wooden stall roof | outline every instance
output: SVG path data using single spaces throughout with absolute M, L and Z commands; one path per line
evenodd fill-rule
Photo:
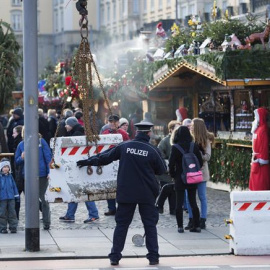
M 198 68 L 189 63 L 185 62 L 180 62 L 170 69 L 163 75 L 155 81 L 150 85 L 149 84 L 149 89 L 150 91 L 156 88 L 165 88 L 174 86 L 179 85 L 179 81 L 178 79 L 183 73 L 188 72 L 198 74 L 216 82 L 222 85 L 226 86 L 226 81 L 222 80 L 212 73 L 208 71 L 201 68 Z
M 229 89 L 234 87 L 241 86 L 245 87 L 246 86 L 253 86 L 270 85 L 270 78 L 262 79 L 252 78 L 238 79 L 234 79 L 222 80 L 212 73 L 200 67 L 196 67 L 191 64 L 187 62 L 182 61 L 174 66 L 170 69 L 163 75 L 156 80 L 148 86 L 150 91 L 157 89 L 173 88 L 181 85 L 186 86 L 187 80 L 180 83 L 179 81 L 179 77 L 187 72 L 197 74 L 205 77 Z

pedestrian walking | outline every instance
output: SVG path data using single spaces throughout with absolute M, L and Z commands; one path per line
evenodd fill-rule
M 116 222 L 116 226 L 113 238 L 113 245 L 109 256 L 111 265 L 118 265 L 122 255 L 129 226 L 132 221 L 137 204 L 141 218 L 145 229 L 146 245 L 148 252 L 146 256 L 150 265 L 155 265 L 159 263 L 159 250 L 156 225 L 158 221 L 158 212 L 155 203 L 157 197 L 159 193 L 159 185 L 155 175 L 162 175 L 167 170 L 166 165 L 158 149 L 149 143 L 151 133 L 152 123 L 146 122 L 136 124 L 138 131 L 135 139 L 130 141 L 123 142 L 116 146 L 86 160 L 81 160 L 77 162 L 77 166 L 81 167 L 90 165 L 93 166 L 100 166 L 109 164 L 114 161 L 119 160 L 119 166 L 117 180 L 117 186 L 116 199 L 118 204 L 115 218 Z
M 17 231 L 18 220 L 16 215 L 15 206 L 15 201 L 19 201 L 19 196 L 17 188 L 15 182 L 11 173 L 11 165 L 8 159 L 5 158 L 0 161 L 0 233 L 4 234 L 8 233 L 7 229 L 8 225 L 11 233 L 16 233 Z
M 84 129 L 79 123 L 76 117 L 70 117 L 65 120 L 65 127 L 67 131 L 67 135 L 68 137 L 75 136 L 83 136 L 84 134 Z M 94 201 L 86 201 L 85 204 L 88 211 L 88 215 L 89 217 L 83 222 L 86 223 L 90 223 L 95 221 L 99 219 L 98 210 Z M 69 202 L 67 211 L 65 215 L 60 217 L 59 219 L 60 221 L 69 222 L 75 222 L 75 215 L 78 205 L 78 203 L 73 202 Z
M 195 142 L 198 144 L 202 156 L 203 164 L 201 170 L 203 174 L 203 181 L 197 185 L 198 196 L 201 204 L 200 219 L 200 225 L 201 229 L 206 229 L 207 209 L 207 200 L 206 187 L 207 183 L 210 179 L 210 175 L 209 170 L 208 163 L 211 157 L 211 145 L 214 141 L 214 134 L 207 131 L 205 123 L 202 118 L 194 118 L 191 123 L 190 130 Z M 192 227 L 193 220 L 193 216 L 187 194 L 187 204 L 189 215 L 189 222 L 185 229 L 188 230 Z
M 183 155 L 177 148 L 174 144 L 178 144 L 185 152 L 189 151 L 192 141 L 192 137 L 189 130 L 186 126 L 180 126 L 172 135 L 172 144 L 173 142 L 171 153 L 169 160 L 169 172 L 172 178 L 174 178 L 175 183 L 176 199 L 176 217 L 178 228 L 179 233 L 184 233 L 183 222 L 183 204 L 185 196 L 185 190 L 187 190 L 188 195 L 190 204 L 192 209 L 194 223 L 192 229 L 191 227 L 190 232 L 200 232 L 200 216 L 199 209 L 196 202 L 196 196 L 197 184 L 185 184 L 182 179 L 183 168 L 182 165 L 182 159 Z M 195 143 L 194 146 L 193 151 L 197 158 L 201 167 L 203 163 L 199 148 Z
M 43 226 L 44 230 L 48 230 L 50 229 L 51 219 L 49 203 L 45 200 L 45 194 L 48 186 L 49 170 L 49 165 L 51 161 L 52 155 L 51 156 L 51 151 L 46 141 L 42 138 L 40 134 L 39 133 L 40 138 L 39 139 L 39 154 L 38 158 L 39 162 L 39 198 L 41 202 L 42 206 L 42 210 Z M 22 133 L 22 137 L 23 139 L 19 144 L 16 151 L 15 155 L 15 159 L 16 165 L 22 165 L 23 167 L 23 176 L 26 182 L 25 175 L 25 165 L 24 160 L 25 156 L 24 141 L 24 128 L 23 126 Z

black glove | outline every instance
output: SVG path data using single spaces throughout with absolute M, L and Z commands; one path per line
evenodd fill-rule
M 86 166 L 91 165 L 91 164 L 90 160 L 86 160 L 88 159 L 84 160 L 81 160 L 77 161 L 77 166 L 80 168 Z

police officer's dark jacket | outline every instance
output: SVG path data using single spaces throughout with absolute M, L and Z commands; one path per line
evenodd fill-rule
M 106 165 L 116 160 L 119 160 L 119 166 L 117 180 L 117 195 L 116 200 L 120 203 L 154 203 L 159 193 L 159 185 L 155 175 L 162 175 L 166 170 L 166 165 L 158 149 L 149 143 L 149 136 L 140 131 L 134 140 L 128 141 L 121 143 L 115 147 L 101 153 L 87 160 L 90 161 L 89 165 L 99 166 L 100 165 Z

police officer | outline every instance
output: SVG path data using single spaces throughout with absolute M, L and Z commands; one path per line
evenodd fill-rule
M 136 207 L 138 205 L 142 221 L 144 225 L 146 240 L 146 246 L 148 250 L 147 258 L 150 265 L 155 265 L 159 263 L 158 243 L 157 230 L 156 225 L 158 221 L 158 211 L 155 206 L 155 202 L 159 192 L 159 185 L 155 175 L 160 175 L 166 172 L 166 165 L 158 149 L 149 143 L 151 131 L 152 123 L 148 122 L 140 122 L 135 125 L 138 129 L 137 134 L 134 140 L 123 142 L 116 146 L 86 160 L 81 160 L 77 162 L 77 166 L 81 167 L 90 165 L 97 166 L 106 165 L 116 160 L 119 160 L 119 166 L 117 180 L 117 191 L 116 198 L 118 205 L 115 218 L 116 222 L 116 226 L 113 238 L 113 246 L 109 255 L 111 265 L 118 265 L 121 258 L 129 226 L 131 224 Z

